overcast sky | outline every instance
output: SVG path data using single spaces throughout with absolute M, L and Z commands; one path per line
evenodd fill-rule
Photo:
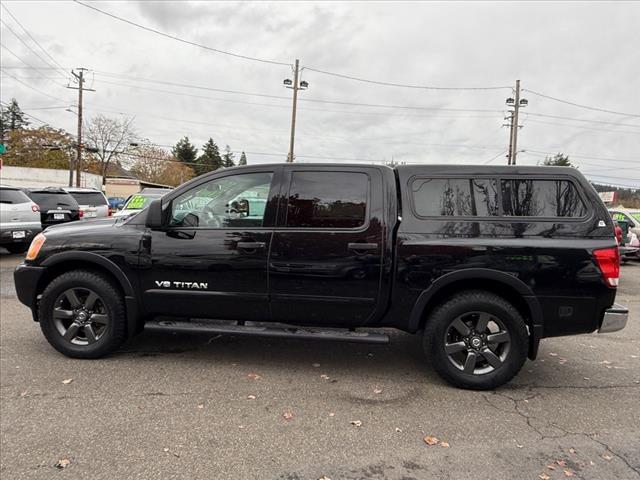
M 419 86 L 452 87 L 511 87 L 520 78 L 522 88 L 570 102 L 629 115 L 614 114 L 576 107 L 523 91 L 530 104 L 522 110 L 518 164 L 537 164 L 549 153 L 564 152 L 591 180 L 640 188 L 640 3 L 601 2 L 498 2 L 422 3 L 380 2 L 274 3 L 92 2 L 95 7 L 153 29 L 232 53 L 291 65 L 299 57 L 309 89 L 299 93 L 296 161 L 395 161 L 411 163 L 478 163 L 505 164 L 509 130 L 504 127 L 505 99 L 513 94 L 509 88 L 490 90 L 434 90 L 377 85 L 319 73 L 311 68 L 376 81 Z M 137 133 L 159 145 L 170 145 L 186 134 L 199 148 L 210 136 L 223 148 L 228 143 L 235 152 L 246 150 L 249 163 L 284 161 L 288 148 L 291 111 L 291 90 L 283 88 L 282 80 L 292 77 L 291 66 L 243 59 L 181 43 L 120 21 L 73 2 L 10 2 L 3 2 L 15 18 L 2 8 L 2 101 L 15 97 L 26 112 L 53 126 L 75 132 L 75 115 L 64 110 L 76 102 L 77 92 L 66 88 L 69 75 L 52 67 L 56 65 L 18 26 L 16 19 L 61 67 L 88 67 L 88 85 L 97 91 L 85 93 L 85 115 L 134 116 Z M 36 56 L 6 25 L 41 56 Z M 387 105 L 395 108 L 345 104 Z M 202 88 L 172 85 L 178 83 Z

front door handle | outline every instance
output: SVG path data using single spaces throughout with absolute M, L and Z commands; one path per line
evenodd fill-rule
M 264 248 L 266 244 L 265 242 L 237 242 L 237 247 L 238 249 L 251 250 L 255 250 Z
M 358 252 L 359 251 L 371 250 L 375 250 L 379 247 L 377 243 L 365 243 L 351 242 L 349 243 L 348 244 L 348 249 Z

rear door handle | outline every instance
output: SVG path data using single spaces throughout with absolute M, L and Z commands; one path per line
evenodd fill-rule
M 265 247 L 266 243 L 264 242 L 237 242 L 237 248 L 239 249 L 252 250 L 261 249 Z
M 348 249 L 356 251 L 375 250 L 379 247 L 377 243 L 365 243 L 351 242 L 349 243 L 348 244 Z

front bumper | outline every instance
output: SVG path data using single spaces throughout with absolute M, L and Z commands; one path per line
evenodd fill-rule
M 608 333 L 622 330 L 626 325 L 628 318 L 628 314 L 629 312 L 627 308 L 619 304 L 615 304 L 605 311 L 601 325 L 597 333 Z
M 35 313 L 37 305 L 37 288 L 40 280 L 46 268 L 42 267 L 30 266 L 22 263 L 15 268 L 14 275 L 14 282 L 18 298 L 20 302 L 31 308 Z

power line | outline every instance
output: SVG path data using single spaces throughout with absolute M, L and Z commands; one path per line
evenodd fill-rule
M 532 112 L 528 112 L 528 115 L 540 117 L 559 119 L 569 120 L 579 122 L 593 123 L 611 125 L 625 127 L 640 128 L 640 125 L 634 124 L 624 124 L 616 122 L 604 121 L 599 120 L 583 119 L 572 117 L 568 117 L 555 115 L 536 113 Z
M 303 69 L 323 74 L 350 80 L 366 83 L 384 86 L 399 87 L 412 89 L 429 90 L 436 90 L 441 91 L 445 90 L 452 91 L 494 90 L 511 89 L 511 86 L 494 86 L 472 87 L 452 87 L 432 86 L 409 84 L 396 83 L 362 78 L 340 73 L 331 72 L 317 69 L 310 67 L 303 67 Z
M 7 72 L 4 72 L 4 74 L 10 77 L 28 88 L 33 90 L 52 99 L 64 102 L 64 100 L 49 94 L 43 91 L 24 82 L 18 78 Z
M 588 106 L 565 100 L 554 97 L 527 89 L 523 89 L 523 91 L 526 91 L 534 95 L 556 101 L 565 104 L 589 110 L 596 111 L 613 114 L 632 117 L 639 117 L 640 119 L 640 114 L 633 114 L 616 111 L 594 107 Z
M 198 43 L 175 36 L 134 22 L 110 13 L 78 0 L 73 1 L 78 4 L 125 23 L 173 40 L 183 43 L 201 48 L 210 51 L 230 56 L 247 60 L 270 64 L 286 66 L 291 66 L 291 63 L 282 62 L 243 55 L 219 49 Z
M 502 110 L 490 109 L 480 109 L 435 107 L 404 105 L 382 104 L 364 103 L 334 100 L 301 98 L 301 102 L 319 103 L 376 108 L 439 111 L 466 112 L 485 113 L 502 113 Z M 286 100 L 290 100 L 289 97 L 284 96 L 242 91 L 215 88 L 197 85 L 173 82 L 129 76 L 128 75 L 111 73 L 102 71 L 96 71 L 96 74 L 123 78 L 136 81 L 155 83 L 166 85 L 225 93 Z M 147 87 L 137 87 L 141 89 Z
M 67 75 L 65 68 L 60 65 L 49 53 L 31 34 L 19 21 L 12 13 L 4 4 L 0 4 L 7 12 L 11 17 L 20 27 L 27 35 L 45 54 L 57 67 Z
M 0 23 L 3 25 L 22 43 L 33 53 L 46 65 L 51 66 L 44 58 L 29 45 L 15 32 L 11 28 L 9 25 L 4 22 L 4 20 L 0 19 Z
M 591 127 L 580 125 L 575 125 L 564 123 L 550 122 L 532 119 L 527 118 L 526 121 L 527 123 L 532 122 L 541 124 L 568 127 L 575 128 L 599 132 L 607 132 L 619 134 L 631 134 L 638 135 L 639 132 L 635 131 L 616 130 L 610 129 L 599 128 Z
M 45 125 L 49 125 L 49 123 L 44 121 L 37 117 L 33 115 L 23 111 L 22 113 L 23 113 L 29 117 Z M 10 106 L 9 105 L 9 103 L 2 101 L 4 102 L 0 102 L 6 107 Z

